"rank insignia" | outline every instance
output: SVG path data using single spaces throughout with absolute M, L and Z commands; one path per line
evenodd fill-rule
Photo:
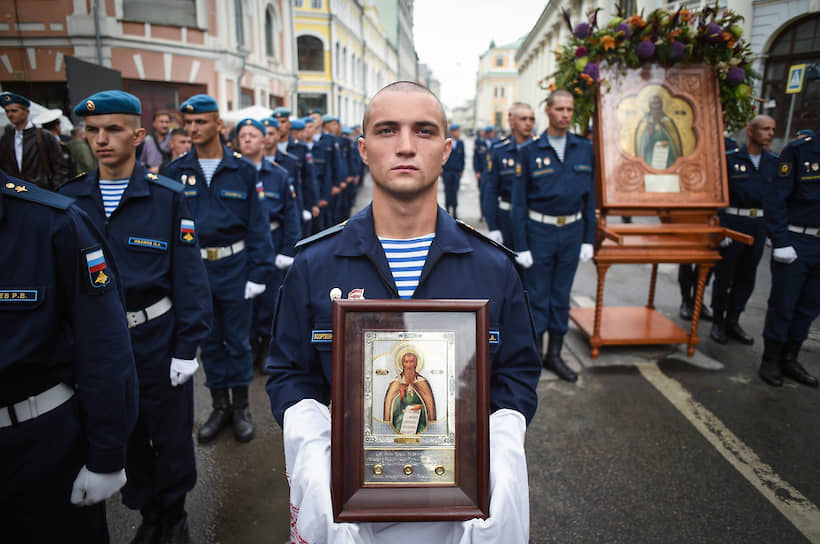
M 85 257 L 90 281 L 92 288 L 101 288 L 110 284 L 111 280 L 108 273 L 105 258 L 102 249 L 97 249 L 86 252 Z
M 6 184 L 6 188 L 9 189 L 13 189 L 15 187 L 14 183 L 9 182 L 9 183 Z
M 779 167 L 779 176 L 782 177 L 786 177 L 790 175 L 791 171 L 791 164 L 789 163 L 781 163 Z
M 158 178 L 157 174 L 153 173 L 154 172 L 150 172 L 146 175 L 148 179 L 153 180 L 157 180 Z
M 812 163 L 811 167 L 812 171 L 818 172 L 816 171 L 820 170 L 820 165 L 817 163 Z
M 196 240 L 195 224 L 193 219 L 185 218 L 181 218 L 180 223 L 180 241 L 187 244 L 194 244 Z
M 347 300 L 365 300 L 364 293 L 364 288 L 358 288 L 357 289 L 353 289 L 348 293 Z
M 515 172 L 516 176 L 520 176 L 522 172 L 522 169 L 521 164 L 516 164 L 515 168 Z

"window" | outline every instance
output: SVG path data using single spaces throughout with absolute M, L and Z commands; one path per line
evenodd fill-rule
M 494 97 L 499 98 L 503 98 L 505 93 L 505 91 L 504 87 L 495 87 L 494 90 Z
M 197 27 L 196 14 L 196 0 L 122 0 L 123 20 L 174 26 Z
M 235 13 L 236 39 L 238 45 L 245 45 L 244 27 L 244 23 L 243 0 L 234 0 L 235 8 Z
M 299 93 L 297 99 L 297 108 L 299 116 L 305 116 L 313 109 L 319 109 L 326 112 L 328 111 L 327 104 L 327 95 L 320 93 Z
M 266 54 L 271 57 L 279 58 L 279 41 L 281 30 L 279 23 L 279 19 L 273 5 L 269 4 L 265 12 L 265 44 Z
M 304 7 L 304 1 L 302 0 L 294 0 L 294 5 L 296 8 L 300 8 Z
M 500 67 L 504 66 L 504 55 L 496 55 L 495 59 L 495 63 L 496 67 Z
M 311 8 L 316 9 L 322 9 L 323 5 L 323 0 L 311 0 L 311 5 L 310 3 Z
M 497 127 L 502 127 L 503 112 L 497 111 L 494 114 L 494 126 Z
M 321 40 L 313 36 L 304 35 L 297 38 L 298 62 L 298 69 L 309 71 L 324 71 L 324 48 Z

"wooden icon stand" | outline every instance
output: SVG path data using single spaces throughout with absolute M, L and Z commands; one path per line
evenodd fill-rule
M 656 65 L 648 65 L 619 74 L 602 72 L 602 78 L 611 82 L 611 89 L 599 94 L 594 136 L 596 155 L 596 194 L 599 211 L 596 234 L 597 295 L 595 308 L 572 308 L 569 316 L 590 340 L 592 358 L 598 357 L 600 346 L 688 343 L 687 353 L 691 358 L 699 341 L 698 324 L 704 289 L 709 271 L 721 258 L 716 246 L 725 236 L 750 245 L 753 237 L 720 227 L 716 212 L 729 203 L 722 120 L 718 83 L 712 71 L 705 65 L 685 65 L 666 68 Z M 688 332 L 657 311 L 654 306 L 658 267 L 660 263 L 698 264 L 698 276 L 691 327 Z M 606 272 L 613 264 L 652 264 L 647 305 L 641 307 L 603 307 Z M 652 224 L 607 223 L 608 216 L 653 216 L 660 221 Z

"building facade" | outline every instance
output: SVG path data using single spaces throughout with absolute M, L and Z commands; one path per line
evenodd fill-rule
M 490 47 L 480 55 L 475 100 L 475 126 L 481 127 L 491 125 L 497 128 L 507 130 L 509 126 L 507 118 L 507 112 L 510 105 L 518 100 L 519 76 L 515 56 L 524 38 L 515 42 L 501 46 L 496 46 L 495 42 L 491 42 Z
M 214 96 L 223 110 L 231 110 L 254 104 L 269 107 L 292 104 L 296 94 L 295 53 L 291 9 L 289 0 L 109 0 L 97 2 L 82 0 L 54 0 L 47 2 L 3 2 L 10 7 L 0 14 L 0 82 L 4 90 L 22 93 L 43 104 L 69 110 L 66 67 L 67 55 L 121 72 L 123 89 L 136 95 L 143 101 L 143 124 L 148 127 L 154 111 L 173 110 L 192 94 L 205 93 Z

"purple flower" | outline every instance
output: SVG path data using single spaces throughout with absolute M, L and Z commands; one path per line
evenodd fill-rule
M 583 72 L 584 73 L 591 77 L 594 81 L 598 81 L 599 77 L 599 65 L 594 62 L 589 62 L 584 69 Z
M 586 56 L 588 52 L 587 48 L 585 46 L 581 46 L 575 49 L 575 56 L 576 58 L 580 58 Z
M 673 55 L 673 59 L 676 61 L 681 59 L 684 55 L 686 47 L 684 43 L 679 41 L 676 41 L 671 44 L 671 48 Z
M 631 34 L 631 28 L 629 24 L 625 22 L 621 22 L 623 23 L 618 24 L 615 29 L 616 33 L 619 32 L 624 32 L 622 39 L 628 39 Z
M 738 67 L 733 67 L 728 70 L 726 76 L 726 81 L 733 86 L 741 83 L 745 80 L 746 74 L 745 69 Z
M 636 48 L 636 53 L 639 59 L 644 60 L 650 59 L 654 55 L 655 51 L 655 45 L 650 41 L 641 41 Z
M 719 24 L 713 22 L 709 24 L 706 28 L 705 32 L 705 36 L 713 43 L 717 43 L 722 41 L 722 33 L 723 31 Z
M 590 24 L 585 22 L 580 22 L 582 23 L 577 24 L 573 32 L 573 34 L 576 38 L 581 39 L 588 37 L 592 29 Z

